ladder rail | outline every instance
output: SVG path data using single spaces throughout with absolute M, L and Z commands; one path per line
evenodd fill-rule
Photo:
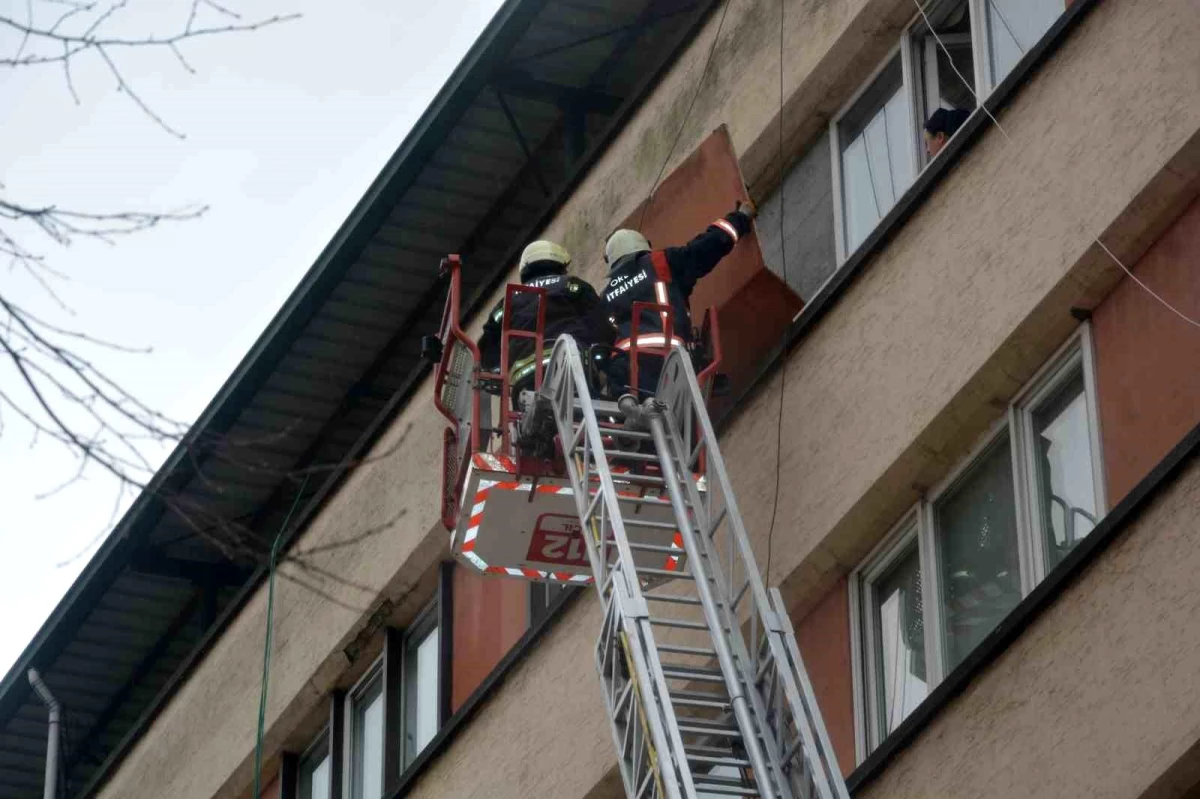
M 781 753 L 792 753 L 790 762 L 782 765 L 801 772 L 790 776 L 810 785 L 822 799 L 848 799 L 836 758 L 822 723 L 797 648 L 789 651 L 790 623 L 780 597 L 778 605 L 772 602 L 763 583 L 731 485 L 715 433 L 687 353 L 682 347 L 675 346 L 664 364 L 658 395 L 668 408 L 668 416 L 681 453 L 703 453 L 706 464 L 707 491 L 701 507 L 706 519 L 713 519 L 712 508 L 724 509 L 717 523 L 729 538 L 724 564 L 715 529 L 702 529 L 697 542 L 712 562 L 712 568 L 730 579 L 716 582 L 724 591 L 736 590 L 738 571 L 749 581 L 750 606 L 748 623 L 752 645 L 748 652 L 756 676 L 773 670 L 780 686 L 779 701 L 767 704 L 785 704 L 788 712 L 766 713 L 776 721 L 771 725 Z M 734 594 L 723 597 L 728 613 L 732 613 Z M 796 730 L 787 729 L 789 717 Z
M 717 605 L 704 563 L 705 558 L 692 556 L 691 568 L 696 576 L 695 582 L 704 613 L 713 632 L 713 643 L 735 717 L 742 732 L 747 756 L 757 776 L 774 772 L 763 753 L 761 743 L 755 731 L 766 726 L 758 708 L 751 707 L 754 698 L 747 696 L 747 688 L 753 684 L 742 671 L 735 659 L 726 635 L 718 633 L 727 623 Z M 661 461 L 664 479 L 669 487 L 668 492 L 685 545 L 685 551 L 698 554 L 702 549 L 694 530 L 694 524 L 683 501 L 685 489 L 671 457 L 672 443 L 668 438 L 663 415 L 659 413 L 651 413 L 649 420 L 652 434 L 659 451 L 665 455 Z M 775 799 L 775 792 L 768 780 L 758 780 L 758 790 L 763 799 Z M 688 502 L 699 512 L 698 498 L 692 485 Z M 738 637 L 733 635 L 733 626 L 729 638 Z
M 576 438 L 575 403 L 581 408 L 584 453 L 581 460 L 572 452 L 564 453 L 569 478 L 599 596 L 606 614 L 616 595 L 623 628 L 636 628 L 635 641 L 629 642 L 635 665 L 644 657 L 646 669 L 636 668 L 636 678 L 643 697 L 658 696 L 661 700 L 643 709 L 659 765 L 659 776 L 669 799 L 694 799 L 696 792 L 688 765 L 677 760 L 676 753 L 684 751 L 681 735 L 667 696 L 667 687 L 655 645 L 645 598 L 636 576 L 635 560 L 626 535 L 617 493 L 604 449 L 594 406 L 577 346 L 571 336 L 563 335 L 556 342 L 540 393 L 551 401 L 560 442 L 570 442 Z M 616 547 L 618 557 L 610 572 L 607 555 L 609 545 Z M 598 508 L 590 507 L 592 491 L 603 497 Z M 594 468 L 599 484 L 594 489 L 589 467 Z M 590 520 L 598 529 L 599 536 L 587 528 Z M 632 796 L 637 788 L 627 782 L 626 787 Z M 670 770 L 661 768 L 665 759 L 671 765 Z

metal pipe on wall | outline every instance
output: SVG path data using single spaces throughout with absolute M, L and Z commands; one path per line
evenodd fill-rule
M 30 668 L 27 674 L 30 684 L 48 708 L 48 739 L 45 766 L 44 799 L 57 799 L 57 785 L 59 750 L 61 715 L 61 705 L 42 680 L 36 669 Z

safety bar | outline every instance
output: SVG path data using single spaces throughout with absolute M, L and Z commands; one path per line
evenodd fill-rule
M 629 387 L 637 393 L 640 389 L 638 378 L 638 354 L 656 355 L 665 359 L 671 351 L 674 329 L 673 308 L 668 304 L 634 302 L 632 308 L 629 357 L 630 361 L 630 374 Z M 639 324 L 643 312 L 659 313 L 662 321 L 664 346 L 660 347 L 649 346 L 644 348 L 639 347 Z
M 462 421 L 440 400 L 453 354 L 452 340 L 465 346 L 473 358 L 472 384 L 476 383 L 480 361 L 480 353 L 477 345 L 460 327 L 461 289 L 461 256 L 451 253 L 439 263 L 439 277 L 449 277 L 449 292 L 438 335 L 444 346 L 436 371 L 434 391 L 434 404 L 438 411 L 457 429 Z M 477 386 L 471 385 L 472 397 L 471 451 L 479 451 L 480 415 L 480 400 Z
M 533 356 L 535 365 L 534 391 L 540 389 L 543 375 L 543 363 L 545 316 L 547 290 L 542 287 L 527 286 L 519 284 L 508 284 L 506 288 L 501 336 L 501 360 L 500 369 L 501 391 L 500 425 L 502 440 L 502 451 L 510 452 L 510 445 L 512 414 L 511 407 L 510 340 L 517 338 L 533 339 L 534 344 Z M 512 304 L 517 295 L 536 295 L 538 306 L 536 329 L 532 331 L 511 328 Z

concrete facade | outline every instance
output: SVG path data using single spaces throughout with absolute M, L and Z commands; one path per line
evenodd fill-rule
M 781 585 L 797 622 L 827 606 L 850 572 L 921 493 L 948 473 L 1017 391 L 1078 324 L 1069 310 L 1096 307 L 1118 283 L 1122 273 L 1092 243 L 1100 235 L 1127 264 L 1135 262 L 1196 195 L 1200 180 L 1200 17 L 1193 0 L 1100 0 L 999 117 L 1008 137 L 990 129 L 933 191 L 775 373 L 743 402 L 724 433 L 723 450 L 761 564 L 766 560 L 768 523 L 778 502 L 769 583 Z M 1037 795 L 1139 796 L 1196 742 L 1200 708 L 1193 700 L 1197 645 L 1182 633 L 1194 611 L 1184 591 L 1196 569 L 1188 538 L 1200 510 L 1200 472 L 1193 467 L 1131 528 L 1120 543 L 865 791 L 872 796 Z M 382 626 L 406 623 L 432 598 L 447 539 L 437 520 L 441 421 L 432 410 L 428 380 L 296 545 L 301 550 L 362 539 L 321 553 L 315 563 L 354 582 L 336 586 L 332 602 L 283 578 L 278 582 L 266 749 L 273 765 L 281 751 L 300 751 L 327 718 L 329 692 L 350 687 L 380 650 Z M 582 598 L 515 668 L 411 789 L 411 795 L 435 797 L 620 796 L 611 741 L 590 654 L 599 623 L 598 604 L 590 594 Z M 110 797 L 240 797 L 250 794 L 266 589 L 249 601 L 101 790 Z M 883 56 L 915 12 L 911 0 L 807 0 L 785 4 L 784 121 L 789 160 L 804 167 L 808 146 Z M 767 197 L 778 183 L 779 6 L 768 0 L 732 1 L 704 88 L 688 117 L 672 163 L 679 163 L 711 129 L 726 123 L 753 196 Z M 717 12 L 544 232 L 573 251 L 593 281 L 600 277 L 602 237 L 644 199 L 690 101 L 720 18 Z M 776 433 L 782 406 L 781 491 L 775 497 Z M 1060 711 L 1052 725 L 1041 724 L 1046 702 Z M 1158 723 L 1154 710 L 1168 708 L 1172 723 Z M 763 235 L 768 266 L 776 247 Z

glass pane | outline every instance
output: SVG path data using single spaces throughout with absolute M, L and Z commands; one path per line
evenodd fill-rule
M 376 679 L 355 703 L 352 744 L 353 752 L 352 799 L 379 799 L 382 795 L 383 760 L 383 720 L 384 706 L 382 694 L 382 680 Z
M 872 620 L 876 647 L 874 664 L 879 708 L 877 723 L 880 740 L 893 731 L 928 694 L 925 657 L 921 591 L 921 576 L 918 550 L 914 542 L 872 585 Z
M 850 253 L 862 242 L 894 204 L 913 179 L 912 149 L 913 137 L 909 99 L 903 87 L 901 60 L 897 56 L 838 123 L 843 184 L 846 250 Z
M 992 71 L 994 84 L 999 84 L 1026 51 L 1038 42 L 1065 8 L 1064 0 L 986 0 L 988 11 L 987 17 Z
M 305 760 L 301 765 L 300 780 L 300 799 L 329 799 L 330 793 L 330 759 L 327 753 L 321 753 Z
M 966 656 L 1021 599 L 1017 530 L 1010 442 L 1007 437 L 989 451 L 935 508 L 937 549 L 939 554 L 946 666 L 948 671 L 958 665 Z
M 436 627 L 418 642 L 410 642 L 407 655 L 406 698 L 406 763 L 411 762 L 424 748 L 438 731 L 438 666 L 439 632 Z
M 1098 513 L 1093 477 L 1091 444 L 1082 372 L 1078 370 L 1065 384 L 1033 412 L 1034 454 L 1042 526 L 1047 539 L 1047 566 L 1052 569 L 1084 537 L 1095 527 Z

